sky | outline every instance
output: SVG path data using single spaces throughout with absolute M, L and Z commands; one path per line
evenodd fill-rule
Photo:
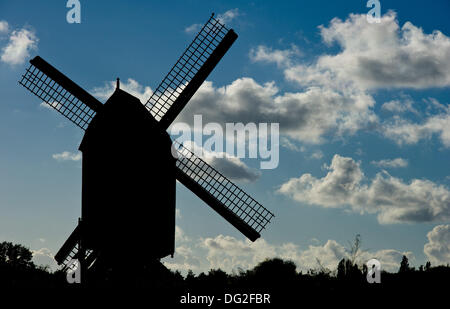
M 163 259 L 166 266 L 186 272 L 189 268 L 197 273 L 219 267 L 229 272 L 252 267 L 264 259 L 276 256 L 293 260 L 302 271 L 323 266 L 334 270 L 340 259 L 349 256 L 350 244 L 357 234 L 361 235 L 360 264 L 377 257 L 385 270 L 397 271 L 402 255 L 407 255 L 412 265 L 419 266 L 429 260 L 434 265 L 450 263 L 450 106 L 450 26 L 448 1 L 381 1 L 380 23 L 368 23 L 366 1 L 150 1 L 81 1 L 81 23 L 67 23 L 66 1 L 0 1 L 0 240 L 24 244 L 33 250 L 35 262 L 55 267 L 53 256 L 74 228 L 81 211 L 81 154 L 77 149 L 84 133 L 17 83 L 32 57 L 39 55 L 104 103 L 112 92 L 116 77 L 121 77 L 121 88 L 145 102 L 193 38 L 197 29 L 214 12 L 240 36 L 176 120 L 191 123 L 194 115 L 202 115 L 204 122 L 280 123 L 280 163 L 276 169 L 260 169 L 260 160 L 229 157 L 208 161 L 276 215 L 259 240 L 252 243 L 181 185 L 177 183 L 176 257 Z

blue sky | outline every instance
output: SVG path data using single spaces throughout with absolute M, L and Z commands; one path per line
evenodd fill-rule
M 175 259 L 166 259 L 167 266 L 185 270 L 191 268 L 198 272 L 214 267 L 226 268 L 250 267 L 263 258 L 277 255 L 292 259 L 303 269 L 317 267 L 316 256 L 328 267 L 335 268 L 339 259 L 347 255 L 348 243 L 359 233 L 363 241 L 361 260 L 377 257 L 387 269 L 395 269 L 403 253 L 417 266 L 430 259 L 434 264 L 450 262 L 450 166 L 448 159 L 450 152 L 450 41 L 449 2 L 445 1 L 381 1 L 381 23 L 368 24 L 366 1 L 173 1 L 81 1 L 82 24 L 67 24 L 65 1 L 0 1 L 0 142 L 0 239 L 22 243 L 35 250 L 38 262 L 51 264 L 51 257 L 73 229 L 80 214 L 81 194 L 81 160 L 77 151 L 83 132 L 49 109 L 17 83 L 30 58 L 38 54 L 104 102 L 112 88 L 111 82 L 120 77 L 124 88 L 145 101 L 194 36 L 189 27 L 206 21 L 212 11 L 227 17 L 227 25 L 235 29 L 239 38 L 177 120 L 192 121 L 192 115 L 202 113 L 205 121 L 230 122 L 270 120 L 281 124 L 280 164 L 275 170 L 262 170 L 258 180 L 237 179 L 236 183 L 276 214 L 276 218 L 254 245 L 179 184 L 177 191 L 177 253 Z M 246 171 L 254 171 L 259 165 L 257 160 L 243 159 L 240 166 Z

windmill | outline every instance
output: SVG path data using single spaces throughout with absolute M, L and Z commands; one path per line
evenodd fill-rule
M 75 229 L 55 256 L 55 260 L 66 270 L 71 267 L 70 260 L 77 258 L 80 262 L 82 271 L 105 267 L 116 273 L 126 273 L 131 264 L 139 268 L 149 260 L 158 260 L 169 255 L 173 256 L 175 249 L 175 189 L 177 180 L 190 190 L 249 239 L 255 241 L 274 215 L 222 174 L 181 144 L 173 142 L 166 131 L 191 98 L 238 37 L 233 29 L 229 29 L 212 15 L 144 105 L 139 99 L 120 89 L 119 80 L 115 91 L 104 105 L 39 56 L 34 58 L 19 83 L 86 132 L 78 149 L 82 152 L 82 207 L 81 216 Z M 124 266 L 124 261 L 130 261 L 130 251 L 126 248 L 133 248 L 132 262 Z

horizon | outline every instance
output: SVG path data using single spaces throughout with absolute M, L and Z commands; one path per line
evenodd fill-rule
M 218 124 L 224 130 L 227 123 L 279 123 L 279 162 L 274 169 L 261 169 L 264 158 L 242 157 L 224 147 L 220 150 L 203 149 L 210 157 L 204 159 L 276 215 L 258 240 L 252 243 L 179 183 L 176 192 L 176 248 L 174 258 L 164 257 L 164 266 L 186 273 L 190 268 L 195 274 L 217 268 L 230 272 L 239 268 L 250 269 L 266 258 L 280 257 L 295 262 L 299 271 L 319 267 L 317 258 L 324 267 L 335 268 L 340 260 L 350 256 L 349 244 L 358 233 L 362 239 L 361 264 L 373 258 L 379 259 L 383 270 L 396 271 L 404 254 L 415 268 L 430 261 L 433 266 L 450 263 L 450 106 L 450 22 L 447 16 L 450 4 L 445 0 L 424 4 L 419 1 L 381 1 L 380 23 L 368 23 L 366 1 L 349 1 L 331 5 L 323 1 L 243 3 L 239 1 L 172 2 L 156 1 L 151 3 L 110 1 L 93 3 L 81 0 L 81 23 L 68 23 L 66 2 L 31 3 L 20 1 L 0 1 L 0 90 L 3 95 L 0 108 L 0 240 L 23 244 L 33 250 L 35 263 L 57 268 L 53 257 L 75 227 L 81 214 L 81 153 L 77 150 L 84 133 L 18 84 L 31 59 L 39 55 L 104 104 L 115 88 L 116 78 L 120 76 L 120 87 L 145 103 L 212 12 L 239 35 L 236 41 L 174 122 L 188 125 L 195 136 L 186 140 L 202 149 L 209 136 L 196 139 L 195 115 L 202 116 L 204 124 Z

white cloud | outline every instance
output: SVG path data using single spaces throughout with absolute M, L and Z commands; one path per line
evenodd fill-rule
M 176 243 L 185 243 L 190 241 L 190 239 L 181 228 L 177 225 L 175 228 L 175 237 Z
M 334 240 L 329 240 L 323 245 L 311 245 L 305 250 L 301 251 L 296 262 L 299 265 L 306 265 L 302 269 L 317 268 L 318 260 L 322 266 L 327 268 L 330 270 L 336 270 L 338 263 L 342 258 L 351 259 L 351 255 L 349 249 L 340 244 Z M 382 266 L 382 269 L 391 272 L 396 272 L 398 268 L 403 255 L 406 255 L 409 259 L 413 258 L 412 252 L 403 252 L 392 249 L 385 249 L 371 252 L 362 250 L 358 251 L 356 261 L 360 265 L 364 264 L 370 259 L 375 258 L 379 260 Z
M 253 61 L 277 63 L 283 70 L 286 79 L 296 83 L 306 91 L 295 96 L 311 93 L 310 89 L 315 89 L 316 101 L 320 102 L 318 107 L 306 115 L 315 117 L 305 125 L 311 132 L 309 136 L 299 130 L 291 132 L 291 136 L 303 141 L 309 140 L 317 143 L 323 141 L 325 137 L 335 130 L 338 136 L 353 134 L 359 130 L 378 126 L 378 119 L 372 109 L 376 103 L 370 93 L 379 88 L 414 88 L 419 89 L 450 86 L 450 38 L 439 31 L 434 31 L 430 34 L 424 33 L 422 29 L 408 22 L 400 26 L 395 13 L 390 11 L 381 18 L 381 24 L 367 24 L 366 14 L 352 14 L 344 21 L 337 18 L 333 19 L 328 26 L 319 26 L 323 41 L 330 45 L 336 42 L 340 50 L 336 53 L 324 53 L 311 63 L 301 63 L 294 61 L 292 50 L 280 50 L 264 46 L 259 46 L 251 51 L 250 56 Z M 430 117 L 423 122 L 418 124 L 396 117 L 392 121 L 383 123 L 380 127 L 383 135 L 394 140 L 400 144 L 411 144 L 434 135 L 438 135 L 446 147 L 450 146 L 449 112 L 445 106 L 440 105 L 441 113 Z M 382 104 L 382 109 L 397 114 L 408 112 L 419 115 L 418 111 L 414 108 L 412 100 L 406 95 L 400 95 L 400 99 L 391 100 Z M 297 110 L 291 106 L 285 106 L 286 111 L 296 115 Z M 436 101 L 428 100 L 430 107 Z M 304 123 L 300 115 L 299 126 Z M 351 113 L 352 108 L 359 112 Z
M 184 271 L 191 269 L 197 273 L 219 268 L 229 273 L 242 269 L 251 269 L 259 263 L 269 258 L 280 258 L 293 261 L 297 266 L 297 270 L 305 271 L 319 268 L 318 259 L 321 265 L 331 270 L 335 270 L 339 262 L 342 258 L 350 258 L 349 250 L 334 240 L 328 240 L 322 245 L 311 245 L 304 249 L 295 244 L 290 242 L 278 244 L 272 244 L 261 238 L 252 243 L 246 239 L 239 239 L 231 236 L 219 235 L 214 237 L 202 238 L 197 239 L 188 244 L 184 243 L 176 249 L 175 258 L 165 260 L 163 264 L 172 269 L 178 269 Z M 407 255 L 410 259 L 413 255 L 409 252 L 402 252 L 392 249 L 371 252 L 365 251 L 360 251 L 358 257 L 357 262 L 361 264 L 372 258 L 378 258 L 383 265 L 383 269 L 390 271 L 397 271 L 402 255 Z
M 182 246 L 176 246 L 174 258 L 165 258 L 162 263 L 167 267 L 173 270 L 178 270 L 182 272 L 187 272 L 189 269 L 197 273 L 203 272 L 210 270 L 206 267 L 203 267 L 202 262 L 202 256 L 197 255 L 193 249 L 187 246 L 182 245 Z
M 366 14 L 350 14 L 349 18 L 344 21 L 334 18 L 328 27 L 320 26 L 321 35 L 325 43 L 331 44 L 336 42 L 341 48 L 340 53 L 320 56 L 314 65 L 308 67 L 298 66 L 287 71 L 286 75 L 292 79 L 304 83 L 318 82 L 323 83 L 350 82 L 360 89 L 366 89 L 382 87 L 401 87 L 422 88 L 450 86 L 450 39 L 441 32 L 436 30 L 429 34 L 425 34 L 422 29 L 409 22 L 400 27 L 395 13 L 391 11 L 381 17 L 381 23 L 377 24 L 367 23 Z
M 399 99 L 391 100 L 382 104 L 381 108 L 392 113 L 396 113 L 400 114 L 401 113 L 410 112 L 415 114 L 418 115 L 419 113 L 413 106 L 414 102 L 413 101 L 410 97 L 406 96 L 405 96 L 401 99 Z
M 234 8 L 216 16 L 216 17 L 220 22 L 226 25 L 231 22 L 231 21 L 237 17 L 242 15 L 240 11 L 236 8 Z M 184 31 L 189 34 L 195 34 L 200 31 L 204 24 L 196 23 L 185 28 Z
M 175 231 L 175 239 L 177 246 L 175 250 L 174 258 L 165 258 L 164 261 L 165 266 L 171 269 L 178 270 L 186 272 L 190 269 L 197 272 L 200 268 L 200 261 L 201 257 L 196 256 L 193 249 L 190 247 L 193 246 L 195 250 L 195 244 L 192 243 L 192 238 L 186 235 L 183 229 L 177 225 Z
M 428 139 L 435 135 L 439 138 L 445 147 L 450 147 L 450 107 L 446 107 L 445 112 L 438 113 L 430 116 L 420 123 L 414 123 L 408 120 L 400 118 L 395 118 L 390 122 L 386 122 L 383 126 L 381 130 L 384 136 L 394 141 L 399 145 L 408 144 L 415 144 L 424 139 Z
M 441 103 L 436 99 L 432 97 L 428 97 L 430 98 L 424 98 L 423 101 L 426 105 L 427 103 L 427 109 L 428 111 L 431 110 L 437 111 L 437 113 L 447 112 L 449 109 L 448 105 L 443 104 Z
M 257 180 L 261 176 L 261 172 L 257 169 L 249 167 L 237 157 L 224 152 L 212 152 L 202 148 L 191 141 L 185 141 L 182 145 L 196 154 L 202 154 L 201 157 L 206 162 L 216 169 L 226 177 L 233 181 L 248 182 L 253 182 Z
M 311 158 L 316 159 L 320 159 L 324 157 L 322 156 L 324 156 L 322 151 L 318 150 L 319 151 L 316 151 L 311 154 Z
M 14 30 L 10 35 L 8 44 L 3 48 L 0 59 L 2 61 L 11 65 L 23 64 L 30 54 L 30 51 L 37 48 L 38 39 L 33 31 L 24 28 L 19 30 Z
M 125 91 L 136 97 L 144 104 L 151 97 L 152 91 L 150 87 L 141 85 L 137 81 L 132 78 L 128 78 L 125 82 L 121 80 L 120 83 L 120 89 Z M 96 87 L 92 89 L 92 95 L 96 97 L 100 100 L 106 101 L 113 93 L 116 88 L 116 81 L 109 81 L 104 83 L 104 86 L 100 87 Z
M 207 81 L 203 84 L 177 119 L 189 123 L 193 122 L 193 115 L 202 114 L 204 122 L 218 122 L 223 124 L 228 122 L 257 123 L 269 123 L 278 122 L 280 126 L 280 132 L 291 138 L 309 143 L 322 143 L 326 135 L 341 136 L 354 133 L 361 128 L 370 126 L 377 122 L 377 117 L 369 108 L 375 103 L 372 97 L 361 93 L 348 93 L 344 94 L 330 89 L 324 89 L 317 87 L 311 87 L 302 92 L 286 93 L 280 93 L 274 82 L 260 84 L 251 78 L 240 78 L 225 87 L 215 88 L 211 82 Z
M 51 271 L 55 271 L 58 267 L 53 255 L 50 249 L 46 248 L 41 248 L 37 250 L 32 250 L 33 257 L 32 260 L 36 265 L 43 266 L 48 266 Z
M 229 23 L 237 17 L 242 15 L 238 8 L 233 8 L 235 9 L 231 9 L 223 13 L 218 15 L 217 18 L 222 23 L 227 25 Z
M 309 143 L 322 143 L 329 138 L 346 136 L 354 134 L 359 130 L 379 128 L 384 135 L 395 140 L 399 143 L 412 143 L 437 133 L 445 145 L 450 145 L 450 131 L 446 114 L 437 115 L 423 124 L 412 124 L 396 117 L 390 122 L 383 123 L 380 127 L 378 118 L 374 111 L 375 101 L 371 94 L 372 89 L 398 87 L 421 88 L 450 86 L 450 39 L 438 31 L 427 34 L 409 22 L 400 27 L 395 13 L 389 12 L 382 17 L 380 24 L 368 24 L 365 14 L 358 15 L 352 14 L 344 21 L 334 18 L 327 27 L 320 26 L 321 35 L 325 43 L 330 44 L 337 42 L 341 50 L 337 53 L 320 55 L 313 63 L 299 64 L 296 58 L 300 51 L 294 46 L 285 50 L 260 45 L 250 51 L 250 57 L 253 62 L 276 63 L 283 71 L 286 79 L 298 83 L 302 90 L 297 92 L 280 92 L 274 82 L 260 84 L 250 78 L 243 77 L 223 87 L 217 88 L 209 82 L 205 82 L 196 94 L 179 119 L 192 123 L 192 114 L 201 114 L 208 122 L 215 121 L 224 122 L 237 121 L 246 123 L 251 122 L 280 122 L 280 133 L 290 138 Z M 411 99 L 406 95 L 401 94 L 399 99 L 385 102 L 382 109 L 397 113 L 411 112 L 417 115 Z
M 316 86 L 320 85 L 334 89 L 357 89 L 364 92 L 369 89 L 398 87 L 417 88 L 440 87 L 450 86 L 450 38 L 436 30 L 429 34 L 425 34 L 422 29 L 409 22 L 400 27 L 395 13 L 391 11 L 381 17 L 381 24 L 371 24 L 367 22 L 365 14 L 352 14 L 344 21 L 335 17 L 328 26 L 319 26 L 323 41 L 327 44 L 337 43 L 341 49 L 338 53 L 321 55 L 311 64 L 292 64 L 285 67 L 284 72 L 287 79 L 297 82 L 303 86 Z M 276 62 L 276 59 L 287 59 L 283 55 L 288 55 L 288 51 L 274 53 L 262 52 L 271 48 L 259 47 L 262 51 L 260 61 L 269 61 L 267 55 L 279 56 L 271 61 Z
M 385 159 L 377 161 L 373 161 L 370 163 L 379 167 L 386 168 L 400 168 L 407 167 L 408 165 L 408 160 L 401 158 L 397 158 L 393 159 Z
M 8 22 L 1 20 L 0 21 L 0 34 L 4 34 L 9 32 L 9 26 Z
M 46 109 L 53 109 L 52 105 L 54 104 L 50 104 L 49 104 L 45 102 L 41 102 L 39 106 Z M 57 103 L 55 104 L 56 106 L 57 104 Z
M 428 258 L 432 265 L 446 265 L 450 263 L 450 225 L 438 225 L 433 228 L 427 235 L 428 241 L 424 247 L 424 252 Z
M 76 153 L 73 153 L 68 151 L 64 151 L 64 152 L 52 155 L 52 158 L 58 161 L 80 161 L 82 157 L 81 153 L 80 152 Z
M 41 102 L 39 106 L 42 108 L 48 109 L 51 110 L 59 110 L 62 106 L 63 105 L 58 102 L 54 101 L 55 102 Z
M 193 24 L 191 25 L 187 27 L 186 27 L 184 31 L 189 34 L 193 34 L 199 32 L 203 25 L 201 24 Z
M 390 272 L 397 272 L 400 266 L 401 261 L 403 256 L 407 257 L 409 261 L 413 261 L 415 258 L 414 254 L 410 251 L 401 251 L 393 249 L 383 249 L 374 252 L 362 251 L 357 260 L 366 262 L 369 260 L 374 258 L 380 261 L 382 269 Z
M 248 269 L 267 258 L 276 256 L 276 248 L 268 244 L 265 240 L 261 239 L 254 242 L 253 243 L 247 240 L 239 240 L 230 236 L 219 235 L 213 238 L 206 238 L 201 243 L 202 248 L 206 249 L 207 254 L 206 258 L 211 268 L 220 268 L 228 272 L 238 268 Z
M 449 221 L 450 217 L 450 190 L 444 186 L 440 185 L 428 180 L 414 179 L 407 183 L 390 175 L 386 172 L 378 173 L 368 184 L 364 182 L 365 178 L 359 163 L 348 157 L 342 157 L 336 154 L 333 158 L 331 164 L 328 168 L 329 172 L 322 178 L 317 178 L 308 173 L 302 175 L 298 178 L 292 178 L 281 186 L 277 191 L 299 202 L 329 208 L 345 208 L 361 214 L 368 213 L 377 213 L 379 223 L 420 222 Z
M 206 159 L 207 163 L 208 163 L 219 171 L 225 176 L 231 180 L 245 182 L 253 182 L 260 178 L 261 172 L 255 168 L 251 168 L 248 166 L 238 158 L 233 156 L 225 155 L 218 155 L 216 156 L 210 156 L 209 159 Z
M 249 55 L 250 59 L 254 62 L 258 62 L 275 63 L 279 67 L 290 67 L 293 63 L 293 58 L 301 55 L 300 51 L 296 45 L 292 45 L 290 49 L 283 50 L 275 49 L 261 45 L 251 49 Z
M 303 148 L 298 146 L 293 142 L 287 138 L 285 137 L 281 137 L 280 141 L 280 145 L 285 148 L 296 152 L 303 152 L 304 150 Z

